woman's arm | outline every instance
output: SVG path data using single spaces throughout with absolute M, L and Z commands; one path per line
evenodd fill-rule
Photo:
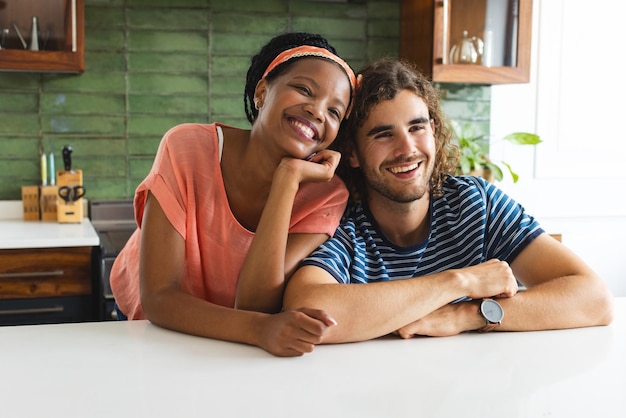
M 312 351 L 328 327 L 334 324 L 322 311 L 312 310 L 291 311 L 276 315 L 234 309 L 220 306 L 190 295 L 181 290 L 185 259 L 185 241 L 169 222 L 155 197 L 150 192 L 147 198 L 141 233 L 140 275 L 141 302 L 146 317 L 152 322 L 160 326 L 189 334 L 236 342 L 240 342 L 260 346 L 270 353 L 281 356 L 295 356 Z
M 274 174 L 271 190 L 239 277 L 235 308 L 273 313 L 281 311 L 285 284 L 297 267 L 298 263 L 329 237 L 324 234 L 288 234 L 293 205 L 300 183 L 308 181 L 327 182 L 331 180 L 340 157 L 337 152 L 326 150 L 318 153 L 311 162 L 290 158 L 284 158 Z

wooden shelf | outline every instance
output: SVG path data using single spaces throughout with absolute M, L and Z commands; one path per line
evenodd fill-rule
M 455 39 L 460 36 L 459 31 L 466 29 L 472 34 L 484 38 L 486 19 L 486 0 L 402 0 L 401 22 L 400 55 L 416 64 L 420 70 L 437 82 L 489 84 L 528 83 L 530 76 L 530 58 L 532 23 L 532 0 L 512 0 L 510 4 L 517 4 L 516 23 L 509 26 L 518 29 L 514 33 L 518 42 L 514 44 L 514 64 L 509 66 L 488 66 L 477 64 L 451 64 L 448 54 Z
M 84 69 L 84 0 L 57 0 L 56 2 L 47 0 L 6 0 L 5 11 L 0 13 L 0 27 L 12 29 L 13 35 L 9 36 L 7 43 L 12 49 L 0 49 L 0 71 L 47 72 L 59 72 L 82 73 Z M 48 50 L 32 51 L 28 49 L 16 49 L 21 45 L 12 25 L 16 21 L 22 22 L 33 17 L 29 15 L 51 16 L 63 22 L 54 21 L 57 26 L 62 26 L 63 38 L 55 42 L 55 50 Z M 57 7 L 63 10 L 50 10 L 50 7 Z M 24 28 L 23 22 L 20 26 Z

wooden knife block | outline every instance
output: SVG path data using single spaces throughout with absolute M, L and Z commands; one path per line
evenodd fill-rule
M 31 220 L 36 221 L 40 220 L 40 207 L 39 192 L 40 186 L 35 185 L 33 186 L 22 186 L 23 219 L 26 221 L 30 221 Z
M 57 208 L 58 186 L 42 186 L 34 185 L 32 186 L 22 186 L 23 219 L 27 221 L 57 221 Z
M 40 187 L 40 204 L 41 220 L 46 221 L 58 221 L 57 207 L 58 188 L 55 184 L 55 186 L 44 186 Z
M 60 223 L 80 223 L 83 219 L 83 199 L 82 197 L 72 202 L 67 202 L 57 194 L 57 221 Z M 57 185 L 59 189 L 64 186 L 67 186 L 71 188 L 83 185 L 83 177 L 82 170 L 78 169 L 74 170 L 68 171 L 63 170 L 57 171 Z

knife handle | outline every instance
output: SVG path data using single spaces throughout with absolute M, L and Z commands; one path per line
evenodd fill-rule
M 72 167 L 71 158 L 71 154 L 73 150 L 71 146 L 64 146 L 62 150 L 62 154 L 64 165 L 65 171 L 71 171 L 71 165 Z

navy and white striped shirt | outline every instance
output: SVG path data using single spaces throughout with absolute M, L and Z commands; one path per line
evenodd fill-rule
M 444 184 L 442 197 L 432 198 L 430 210 L 431 224 L 428 238 L 414 246 L 402 247 L 393 244 L 379 231 L 375 221 L 367 208 L 359 204 L 349 204 L 334 237 L 328 240 L 303 261 L 301 265 L 312 265 L 320 267 L 327 271 L 340 283 L 364 283 L 417 277 L 452 269 L 467 267 L 495 258 L 511 263 L 515 258 L 530 242 L 544 231 L 533 217 L 526 213 L 523 207 L 514 201 L 498 188 L 479 177 L 460 176 L 448 178 Z

